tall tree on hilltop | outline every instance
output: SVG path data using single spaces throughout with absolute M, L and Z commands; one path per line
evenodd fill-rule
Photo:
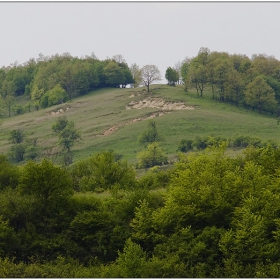
M 179 74 L 174 68 L 168 67 L 165 74 L 165 78 L 167 79 L 169 85 L 175 86 L 175 83 L 179 81 Z
M 141 75 L 143 84 L 147 87 L 148 91 L 149 93 L 150 91 L 150 86 L 153 82 L 160 81 L 161 79 L 161 75 L 159 70 L 157 66 L 153 65 L 145 65 L 145 66 L 141 68 Z
M 111 61 L 104 67 L 103 72 L 105 77 L 105 81 L 107 85 L 107 86 L 116 87 L 125 83 L 125 75 L 121 67 L 115 61 Z
M 208 82 L 208 76 L 207 69 L 208 57 L 211 51 L 207 48 L 200 48 L 200 49 L 197 56 L 190 61 L 187 74 L 186 75 L 185 80 L 186 88 L 191 87 L 195 87 L 197 91 L 197 95 L 199 96 L 199 91 L 201 97 L 203 96 L 203 92 Z
M 141 81 L 141 71 L 139 67 L 136 63 L 135 63 L 131 65 L 130 70 L 131 73 L 133 78 L 133 85 L 134 87 L 138 87 L 140 85 Z
M 182 80 L 182 81 L 185 85 L 187 77 L 189 71 L 190 63 L 192 59 L 187 57 L 182 61 L 181 65 L 180 72 Z M 184 89 L 187 91 L 187 88 Z

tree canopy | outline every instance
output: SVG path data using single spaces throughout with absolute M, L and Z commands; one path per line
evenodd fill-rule
M 147 87 L 148 91 L 149 93 L 150 91 L 150 85 L 153 83 L 161 80 L 161 75 L 159 70 L 157 66 L 155 65 L 145 65 L 145 66 L 141 68 L 141 75 L 143 84 Z

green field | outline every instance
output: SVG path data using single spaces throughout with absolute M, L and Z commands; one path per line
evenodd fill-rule
M 81 132 L 82 140 L 73 147 L 74 161 L 91 155 L 101 150 L 111 149 L 120 154 L 131 163 L 137 163 L 136 155 L 142 148 L 137 141 L 138 135 L 146 129 L 148 120 L 137 121 L 132 123 L 134 119 L 147 117 L 153 113 L 162 111 L 160 109 L 150 108 L 126 110 L 126 106 L 132 101 L 139 101 L 148 97 L 163 98 L 167 101 L 182 102 L 190 106 L 195 106 L 195 110 L 174 110 L 167 114 L 155 118 L 158 130 L 163 136 L 162 147 L 171 160 L 175 159 L 177 146 L 182 138 L 193 139 L 197 136 L 217 136 L 232 138 L 239 135 L 255 137 L 265 140 L 273 140 L 277 142 L 280 137 L 280 127 L 274 117 L 269 115 L 260 115 L 256 112 L 246 110 L 242 107 L 238 108 L 232 105 L 211 99 L 212 94 L 206 92 L 203 98 L 197 97 L 196 92 L 185 92 L 182 86 L 171 87 L 166 85 L 152 85 L 152 93 L 147 94 L 145 88 L 125 89 L 112 89 L 108 88 L 92 92 L 67 103 L 32 112 L 2 120 L 0 138 L 0 153 L 7 153 L 11 145 L 9 141 L 9 134 L 11 130 L 19 128 L 24 130 L 28 138 L 38 138 L 37 143 L 42 149 L 41 156 L 55 159 L 56 154 L 59 150 L 56 146 L 57 137 L 52 133 L 52 126 L 58 117 L 63 115 L 75 123 L 76 128 Z M 115 132 L 108 135 L 98 135 L 113 126 L 119 126 Z M 56 112 L 61 108 L 69 110 L 59 115 L 51 115 L 51 112 Z M 124 125 L 127 121 L 131 123 Z

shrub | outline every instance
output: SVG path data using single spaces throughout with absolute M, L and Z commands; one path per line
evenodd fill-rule
M 152 167 L 158 165 L 162 165 L 167 163 L 167 157 L 164 153 L 162 147 L 161 149 L 160 144 L 159 142 L 156 142 L 149 144 L 145 150 L 138 153 L 137 156 L 139 160 L 137 166 L 137 167 L 142 168 L 147 168 Z
M 193 142 L 192 140 L 182 139 L 179 143 L 177 151 L 185 152 L 189 152 L 187 151 L 192 150 L 192 142 Z

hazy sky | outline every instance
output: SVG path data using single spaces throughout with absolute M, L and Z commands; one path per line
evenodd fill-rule
M 201 47 L 206 47 L 213 51 L 224 51 L 230 54 L 246 54 L 251 58 L 252 54 L 266 53 L 268 55 L 273 55 L 280 60 L 280 2 L 0 2 L 0 32 L 1 36 L 0 53 L 0 66 L 7 66 L 16 61 L 21 64 L 32 58 L 38 58 L 40 52 L 46 56 L 68 52 L 73 56 L 91 55 L 92 51 L 101 60 L 117 54 L 122 54 L 129 66 L 134 62 L 141 67 L 147 64 L 154 64 L 158 66 L 163 77 L 167 68 L 188 57 L 196 56 Z

